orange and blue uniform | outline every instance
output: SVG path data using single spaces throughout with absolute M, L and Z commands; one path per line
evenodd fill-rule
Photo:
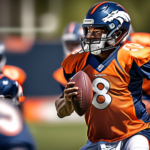
M 6 99 L 7 100 L 0 99 L 0 136 L 0 149 L 3 150 L 8 150 L 12 149 L 17 150 L 36 150 L 36 148 L 34 140 L 26 124 L 23 120 L 18 110 L 15 106 L 13 106 L 11 102 Z
M 133 32 L 135 33 L 131 33 L 128 39 L 131 43 L 132 42 L 139 43 L 141 45 L 150 47 L 150 33 L 138 32 Z M 146 107 L 149 114 L 150 116 L 150 88 L 149 84 L 150 86 L 150 81 L 149 81 L 146 79 L 144 79 L 143 82 L 143 88 L 142 86 L 143 90 L 143 98 L 142 98 L 144 103 L 146 104 Z
M 142 101 L 142 88 L 143 78 L 150 79 L 150 48 L 142 46 L 138 44 L 134 43 L 127 43 L 117 47 L 109 56 L 106 60 L 101 63 L 97 60 L 95 56 L 82 50 L 73 52 L 63 61 L 62 66 L 64 70 L 64 75 L 68 81 L 74 74 L 80 70 L 86 72 L 92 82 L 94 95 L 90 106 L 85 114 L 85 120 L 88 127 L 88 139 L 92 142 L 97 142 L 101 140 L 103 141 L 110 142 L 122 140 L 133 135 L 137 133 L 142 134 L 147 137 L 150 142 L 150 131 L 149 127 L 150 123 L 150 118 Z
M 23 83 L 25 82 L 26 78 L 26 73 L 20 68 L 15 66 L 9 65 L 4 65 L 2 69 L 2 74 L 9 78 L 9 79 L 17 81 L 21 86 L 23 92 Z M 25 96 L 20 96 L 19 98 L 18 96 L 18 101 L 21 102 L 23 102 L 25 100 Z
M 9 65 L 4 65 L 2 69 L 2 73 L 13 80 L 17 81 L 22 87 L 23 85 L 24 81 L 25 83 L 26 77 L 26 73 L 20 68 L 15 66 Z

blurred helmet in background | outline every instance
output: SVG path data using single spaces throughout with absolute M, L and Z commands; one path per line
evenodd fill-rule
M 62 41 L 64 54 L 64 58 L 66 58 L 70 53 L 71 52 L 75 49 L 79 47 L 80 47 L 80 39 L 83 35 L 83 31 L 82 24 L 73 22 L 69 23 L 65 29 L 61 39 Z
M 2 72 L 2 69 L 3 67 L 6 63 L 5 48 L 5 47 L 1 42 L 0 45 L 0 72 Z

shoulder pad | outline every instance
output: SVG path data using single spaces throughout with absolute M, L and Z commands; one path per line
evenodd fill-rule
M 53 74 L 54 79 L 58 82 L 64 86 L 68 83 L 67 82 L 64 76 L 63 72 L 63 68 L 61 66 L 60 68 L 56 70 Z
M 77 72 L 79 72 L 77 71 L 82 70 L 86 63 L 87 59 L 87 58 L 90 53 L 86 52 L 83 52 L 83 50 L 75 50 L 77 51 L 73 51 L 62 63 L 62 67 L 64 68 L 66 74 L 71 74 L 75 68 L 76 73 Z
M 131 42 L 135 42 L 140 44 L 144 46 L 150 46 L 150 33 L 138 32 L 134 32 L 136 33 L 131 33 L 130 36 Z
M 127 64 L 134 59 L 134 61 L 139 65 L 137 66 L 141 66 L 146 63 L 150 60 L 150 47 L 146 47 L 136 43 L 129 43 L 131 42 L 124 44 L 120 49 L 118 53 L 121 60 L 125 60 L 125 61 Z
M 17 81 L 18 83 L 22 85 L 26 79 L 26 74 L 21 68 L 14 66 L 9 65 L 5 65 L 2 69 L 2 73 L 6 76 L 13 80 Z

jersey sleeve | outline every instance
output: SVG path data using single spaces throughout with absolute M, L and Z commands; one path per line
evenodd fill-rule
M 62 66 L 64 71 L 64 75 L 67 81 L 77 72 L 81 70 L 85 67 L 87 60 L 87 59 L 89 55 L 89 53 L 85 52 L 84 53 L 81 49 L 80 51 L 74 51 L 62 62 Z
M 150 80 L 150 61 L 148 61 L 148 62 L 140 67 L 141 68 L 141 72 L 144 74 L 146 79 Z
M 135 55 L 134 56 L 133 58 L 136 63 L 139 67 L 139 71 L 140 69 L 139 73 L 142 77 L 143 78 L 148 78 L 146 79 L 150 80 L 150 48 L 146 47 L 148 48 L 144 48 L 139 50 L 137 52 L 139 51 L 139 54 Z

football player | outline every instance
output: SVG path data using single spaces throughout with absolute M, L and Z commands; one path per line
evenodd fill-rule
M 6 77 L 5 78 L 9 78 L 7 79 L 11 81 L 12 80 L 13 80 L 17 81 L 19 84 L 18 83 L 20 90 L 21 91 L 23 92 L 23 84 L 26 79 L 26 74 L 21 68 L 14 66 L 10 65 L 6 65 L 6 61 L 7 59 L 5 55 L 5 47 L 1 42 L 0 45 L 0 74 L 2 74 Z M 18 96 L 17 101 L 15 100 L 12 102 L 19 106 L 21 108 L 20 104 L 24 101 L 25 97 L 23 96 L 19 97 Z M 2 78 L 0 82 L 2 82 L 2 80 L 3 78 Z M 13 98 L 17 99 L 14 97 L 13 97 Z M 2 88 L 1 86 L 0 88 Z
M 130 42 L 123 45 L 122 44 L 128 37 L 131 24 L 131 20 L 129 15 L 125 8 L 119 4 L 113 2 L 103 1 L 105 2 L 100 2 L 92 6 L 88 11 L 83 21 L 83 29 L 84 33 L 82 41 L 82 49 L 72 53 L 63 61 L 62 65 L 64 72 L 64 74 L 68 82 L 61 97 L 56 100 L 55 104 L 58 116 L 61 118 L 71 115 L 74 110 L 72 102 L 72 96 L 78 95 L 78 87 L 74 87 L 75 83 L 73 82 L 69 82 L 70 78 L 77 72 L 81 70 L 87 73 L 92 83 L 94 96 L 90 105 L 85 114 L 85 119 L 88 129 L 87 133 L 88 139 L 87 144 L 80 149 L 83 150 L 104 150 L 108 149 L 135 150 L 149 150 L 150 132 L 149 123 L 150 125 L 150 117 L 147 112 L 144 104 L 142 101 L 142 88 L 143 78 L 150 80 L 150 47 L 146 47 L 139 44 Z
M 80 40 L 80 39 L 83 35 L 83 31 L 82 24 L 74 22 L 72 22 L 67 25 L 67 26 L 64 30 L 63 34 L 61 38 L 63 49 L 64 57 L 63 55 L 64 60 L 73 50 L 77 49 L 81 49 Z M 63 74 L 63 70 L 61 66 L 60 68 L 57 69 L 53 74 L 54 79 L 59 83 L 60 83 L 61 89 L 64 90 L 64 88 L 67 83 L 67 82 Z
M 0 150 L 35 150 L 36 148 L 33 138 L 26 125 L 22 119 L 20 114 L 14 105 L 7 99 L 0 98 Z

